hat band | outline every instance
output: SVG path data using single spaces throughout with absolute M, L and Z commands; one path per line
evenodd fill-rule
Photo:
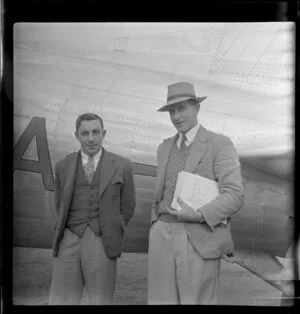
M 186 93 L 182 94 L 180 94 L 169 96 L 167 99 L 167 101 L 175 99 L 175 98 L 186 97 L 196 98 L 195 95 Z

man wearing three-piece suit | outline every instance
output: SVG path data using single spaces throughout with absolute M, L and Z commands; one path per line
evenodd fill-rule
M 165 140 L 159 145 L 157 153 L 157 172 L 151 218 L 152 224 L 149 235 L 148 268 L 148 304 L 216 304 L 221 255 L 231 255 L 234 248 L 230 228 L 230 217 L 240 209 L 244 200 L 243 187 L 239 159 L 233 144 L 229 138 L 206 129 L 198 123 L 198 115 L 201 103 L 206 97 L 196 97 L 193 85 L 186 82 L 179 82 L 168 86 L 168 92 L 167 103 L 157 111 L 168 111 L 172 123 L 179 133 L 174 136 Z M 171 206 L 179 171 L 184 171 L 200 175 L 218 183 L 219 196 L 215 199 L 200 208 L 192 208 L 179 197 L 178 202 L 181 207 L 180 211 L 174 210 Z
M 88 113 L 81 115 L 77 118 L 75 135 L 81 146 L 81 150 L 67 156 L 56 164 L 55 171 L 55 177 L 56 187 L 55 192 L 56 210 L 58 216 L 54 232 L 53 247 L 54 264 L 49 299 L 49 305 L 79 304 L 84 286 L 85 286 L 90 304 L 111 304 L 116 280 L 117 258 L 121 256 L 122 245 L 125 240 L 124 232 L 128 223 L 134 214 L 135 206 L 135 192 L 132 166 L 131 162 L 127 159 L 107 151 L 101 146 L 106 133 L 104 129 L 102 118 L 95 114 Z

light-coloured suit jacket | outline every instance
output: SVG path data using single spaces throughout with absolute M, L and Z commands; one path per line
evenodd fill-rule
M 202 207 L 200 210 L 205 219 L 205 223 L 191 222 L 185 222 L 184 224 L 188 237 L 195 248 L 203 258 L 218 258 L 224 254 L 228 254 L 233 253 L 234 249 L 231 233 L 230 217 L 241 208 L 244 199 L 243 188 L 243 182 L 240 171 L 240 165 L 238 156 L 231 140 L 227 137 L 213 132 L 206 129 L 200 125 L 199 130 L 192 144 L 184 169 L 185 172 L 195 173 L 217 182 L 220 194 L 216 199 Z M 157 221 L 159 204 L 163 196 L 166 171 L 168 161 L 173 143 L 178 140 L 178 133 L 176 135 L 163 141 L 159 146 L 157 152 L 157 172 L 151 216 L 151 222 Z M 225 218 L 230 218 L 226 228 L 221 223 Z
M 111 258 L 120 257 L 122 250 L 122 244 L 124 241 L 124 234 L 126 226 L 134 214 L 135 206 L 135 191 L 132 165 L 130 160 L 109 152 L 103 148 L 100 175 L 100 182 L 98 194 L 99 200 L 99 221 L 101 229 L 103 243 L 107 256 Z M 73 192 L 77 164 L 80 151 L 66 156 L 65 158 L 57 163 L 55 169 L 55 179 L 56 187 L 55 192 L 56 210 L 58 216 L 54 231 L 53 246 L 53 256 L 57 256 L 59 248 L 59 244 L 62 238 L 67 220 Z

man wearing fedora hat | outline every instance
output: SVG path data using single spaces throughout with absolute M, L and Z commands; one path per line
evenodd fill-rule
M 241 208 L 244 199 L 243 186 L 238 156 L 231 140 L 226 136 L 209 131 L 199 124 L 197 118 L 201 103 L 206 97 L 196 97 L 193 85 L 186 82 L 179 82 L 168 86 L 168 94 L 167 103 L 157 111 L 163 112 L 168 111 L 171 121 L 178 132 L 175 136 L 164 140 L 158 147 L 157 156 L 157 172 L 151 216 L 152 225 L 149 236 L 148 267 L 148 304 L 217 304 L 217 291 L 221 257 L 233 253 L 233 244 L 230 228 L 230 217 Z M 200 175 L 217 182 L 219 191 L 219 196 L 209 203 L 195 211 L 179 198 L 178 201 L 181 206 L 181 212 L 170 208 L 174 194 L 178 173 L 182 170 Z M 222 223 L 227 219 L 227 224 Z

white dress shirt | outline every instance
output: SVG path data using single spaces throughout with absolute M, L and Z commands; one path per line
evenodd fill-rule
M 196 126 L 191 129 L 185 134 L 187 139 L 185 142 L 186 146 L 188 146 L 193 142 L 198 131 L 200 126 L 198 123 Z M 183 134 L 181 133 L 179 133 L 179 137 L 177 141 L 177 145 L 180 150 L 181 143 Z
M 99 152 L 93 156 L 94 160 L 94 171 L 96 170 L 97 166 L 102 154 L 102 147 Z M 85 166 L 86 165 L 88 161 L 89 155 L 85 154 L 81 149 L 82 164 L 84 168 Z

